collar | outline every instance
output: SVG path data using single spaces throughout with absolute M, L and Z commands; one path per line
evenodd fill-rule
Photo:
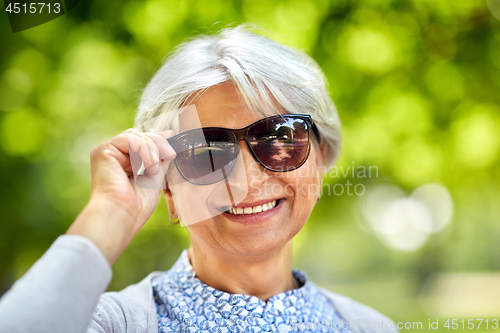
M 205 284 L 197 278 L 188 257 L 187 250 L 184 250 L 176 262 L 170 270 L 161 275 L 159 279 L 155 279 L 153 287 L 161 291 L 167 292 L 167 290 L 174 291 L 179 296 L 175 298 L 187 304 L 186 296 L 190 299 L 189 303 L 193 302 L 195 307 L 199 307 L 199 310 L 207 310 L 241 316 L 245 317 L 250 315 L 259 317 L 290 316 L 302 313 L 308 305 L 315 301 L 320 295 L 319 291 L 315 288 L 309 280 L 305 272 L 293 269 L 292 272 L 299 283 L 301 287 L 274 295 L 266 302 L 255 296 L 239 294 L 233 294 L 218 290 Z

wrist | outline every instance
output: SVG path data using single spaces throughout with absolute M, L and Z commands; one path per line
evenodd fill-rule
M 99 248 L 110 264 L 112 266 L 130 242 L 135 235 L 134 226 L 134 219 L 126 210 L 109 200 L 91 200 L 68 229 L 66 234 L 74 234 L 83 236 L 89 239 Z

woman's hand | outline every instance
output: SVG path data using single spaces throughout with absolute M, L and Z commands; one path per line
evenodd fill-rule
M 90 153 L 92 186 L 90 201 L 65 234 L 77 234 L 88 238 L 94 242 L 112 265 L 123 251 L 135 235 L 143 226 L 155 210 L 158 201 L 160 190 L 165 186 L 164 179 L 169 162 L 175 158 L 175 153 L 165 138 L 175 135 L 173 131 L 150 133 L 142 133 L 133 129 L 129 129 L 95 147 Z

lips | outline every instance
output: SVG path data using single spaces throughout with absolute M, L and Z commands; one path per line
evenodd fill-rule
M 282 199 L 271 200 L 267 199 L 245 203 L 241 203 L 232 207 L 226 207 L 226 208 L 222 215 L 225 219 L 222 221 L 228 222 L 228 221 L 236 223 L 236 225 L 253 226 L 261 226 L 272 222 L 270 221 L 275 221 L 275 216 L 280 213 L 281 209 L 284 205 L 287 199 L 281 198 Z M 264 206 L 265 203 L 268 209 L 265 211 L 258 212 L 258 207 L 254 214 L 253 208 L 257 206 Z M 243 209 L 243 214 L 238 214 L 238 208 Z M 269 209 L 269 204 L 274 208 Z M 247 208 L 247 214 L 245 214 L 245 208 Z M 249 208 L 252 209 L 252 213 L 248 213 L 250 212 Z M 273 207 L 273 201 L 277 201 L 276 202 Z M 233 213 L 236 208 L 236 214 Z M 232 212 L 228 211 L 232 208 Z
M 234 215 L 241 215 L 246 214 L 244 215 L 256 214 L 262 212 L 264 212 L 273 208 L 276 206 L 279 200 L 273 200 L 273 201 L 259 205 L 243 207 L 232 207 L 227 210 L 226 213 Z
M 245 203 L 241 203 L 232 207 L 225 206 L 221 210 L 225 213 L 232 215 L 249 215 L 256 214 L 267 211 L 272 209 L 278 205 L 281 199 L 277 199 L 275 200 L 271 200 L 269 201 L 265 200 L 261 200 L 254 203 L 250 203 L 246 204 Z

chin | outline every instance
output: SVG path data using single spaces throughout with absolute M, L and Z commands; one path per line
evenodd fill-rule
M 258 235 L 241 235 L 236 242 L 230 242 L 232 243 L 229 247 L 229 251 L 236 255 L 248 257 L 256 257 L 254 258 L 265 257 L 275 251 L 280 251 L 290 243 L 291 239 L 292 238 L 286 237 L 283 235 L 276 236 L 270 235 L 263 235 L 262 233 Z

